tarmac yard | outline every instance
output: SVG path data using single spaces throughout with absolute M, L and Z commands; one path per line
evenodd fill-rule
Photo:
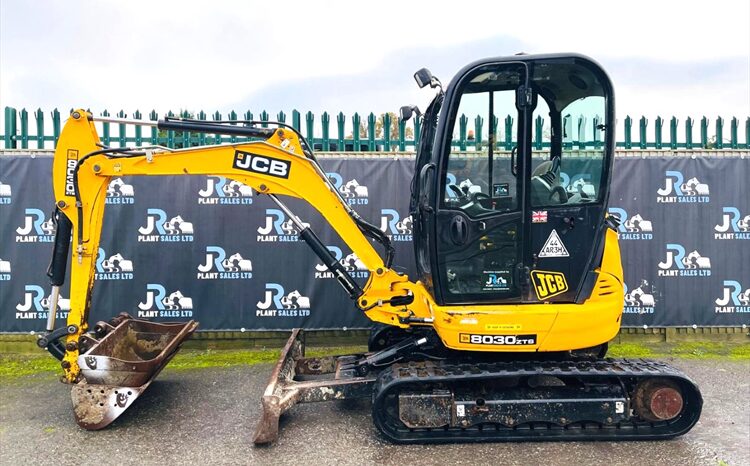
M 672 441 L 638 442 L 502 443 L 400 446 L 391 444 L 380 438 L 371 421 L 369 400 L 299 405 L 282 418 L 280 440 L 271 447 L 253 448 L 251 438 L 260 410 L 259 401 L 271 369 L 271 364 L 235 365 L 188 370 L 168 367 L 134 405 L 107 429 L 91 432 L 80 429 L 73 420 L 69 387 L 57 382 L 56 376 L 48 372 L 33 375 L 0 378 L 0 464 L 305 464 L 309 465 L 420 464 L 627 465 L 750 465 L 750 361 L 746 359 L 704 359 L 674 358 L 669 361 L 696 381 L 702 390 L 705 403 L 701 420 L 691 432 Z

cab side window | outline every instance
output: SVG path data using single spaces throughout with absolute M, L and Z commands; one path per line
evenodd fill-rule
M 531 207 L 552 207 L 560 205 L 574 206 L 600 201 L 602 192 L 601 183 L 604 164 L 603 128 L 605 124 L 606 104 L 603 96 L 588 96 L 570 103 L 561 112 L 560 133 L 559 138 L 555 139 L 549 107 L 540 95 L 532 118 L 535 125 L 533 147 L 531 185 Z M 538 148 L 538 138 L 541 133 L 542 147 Z M 554 146 L 557 139 L 557 147 Z
M 471 217 L 480 217 L 489 214 L 519 210 L 519 192 L 513 163 L 515 154 L 503 143 L 497 141 L 506 141 L 506 118 L 510 117 L 513 123 L 510 127 L 512 146 L 515 147 L 515 132 L 517 116 L 514 90 L 505 91 L 466 93 L 462 95 L 453 132 L 452 146 L 447 165 L 447 171 L 443 186 L 442 204 L 444 208 L 459 209 Z M 465 123 L 462 129 L 462 119 Z

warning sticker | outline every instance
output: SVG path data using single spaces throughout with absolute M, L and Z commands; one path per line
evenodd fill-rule
M 557 232 L 553 229 L 537 257 L 543 258 L 548 257 L 569 257 L 569 253 L 564 245 Z

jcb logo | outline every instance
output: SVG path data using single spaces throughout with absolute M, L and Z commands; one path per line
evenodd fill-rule
M 565 277 L 562 273 L 558 272 L 542 271 L 535 270 L 531 272 L 531 276 L 535 292 L 539 300 L 544 300 L 562 294 L 568 290 L 568 286 Z
M 290 162 L 276 158 L 254 154 L 248 152 L 236 151 L 233 164 L 233 168 L 268 175 L 285 179 L 289 177 L 290 167 Z

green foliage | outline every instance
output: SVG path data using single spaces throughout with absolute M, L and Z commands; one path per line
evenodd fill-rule
M 390 136 L 392 142 L 398 140 L 399 128 L 398 115 L 393 112 L 387 112 L 390 118 Z M 375 131 L 375 139 L 381 139 L 384 137 L 384 128 L 383 123 L 385 114 L 381 114 L 376 118 Z M 360 138 L 364 140 L 368 139 L 368 130 L 366 122 L 364 122 L 360 127 Z M 405 129 L 405 139 L 413 139 L 413 130 L 408 123 Z M 347 137 L 351 139 L 351 134 Z

